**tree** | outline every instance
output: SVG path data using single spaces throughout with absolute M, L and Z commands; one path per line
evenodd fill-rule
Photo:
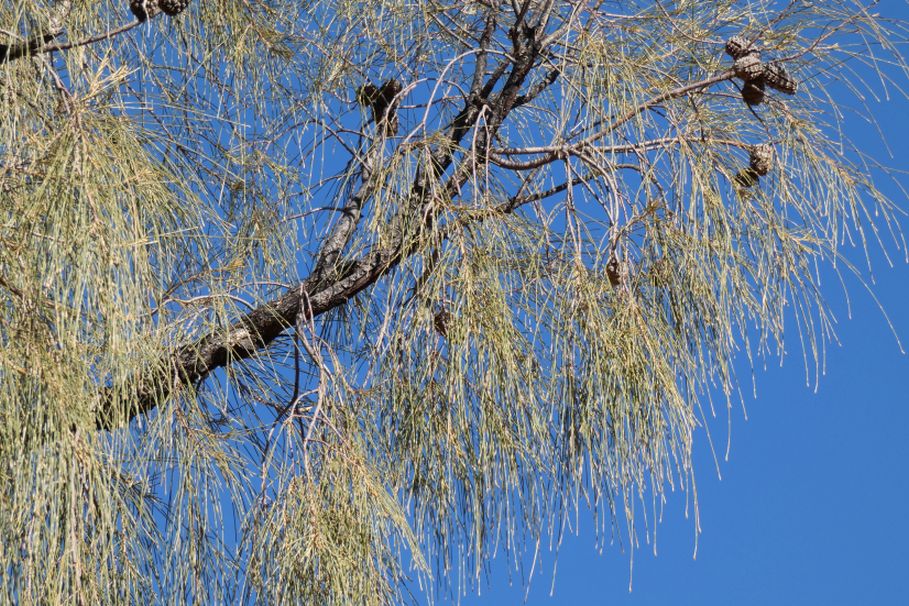
M 567 515 L 581 505 L 605 512 L 616 532 L 635 542 L 648 503 L 679 487 L 692 499 L 691 447 L 697 427 L 707 430 L 717 392 L 732 406 L 738 392 L 731 362 L 740 349 L 754 361 L 783 354 L 783 335 L 796 333 L 814 369 L 832 333 L 830 313 L 818 289 L 817 266 L 862 275 L 842 252 L 844 245 L 906 251 L 895 206 L 873 184 L 888 174 L 869 151 L 852 146 L 839 129 L 851 101 L 876 88 L 862 78 L 874 70 L 883 89 L 901 94 L 908 70 L 896 46 L 902 31 L 857 1 L 625 2 L 434 0 L 329 1 L 14 1 L 0 7 L 0 192 L 0 474 L 0 567 L 6 602 L 137 602 L 153 594 L 168 602 L 395 603 L 406 597 L 409 576 L 443 590 L 472 588 L 497 551 L 513 559 L 561 532 Z

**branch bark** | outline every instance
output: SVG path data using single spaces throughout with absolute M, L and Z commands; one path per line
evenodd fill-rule
M 136 402 L 127 410 L 116 410 L 112 391 L 108 389 L 101 395 L 96 422 L 99 429 L 112 429 L 151 411 L 182 386 L 195 384 L 205 379 L 215 370 L 256 355 L 299 321 L 308 321 L 343 304 L 370 286 L 416 250 L 416 243 L 406 244 L 403 235 L 388 247 L 368 253 L 352 264 L 340 275 L 326 270 L 331 258 L 337 258 L 356 228 L 363 203 L 370 194 L 370 187 L 365 183 L 354 193 L 343 215 L 322 247 L 319 263 L 307 278 L 287 290 L 281 297 L 265 303 L 237 320 L 225 330 L 211 333 L 192 343 L 180 346 L 153 372 L 133 378 Z M 454 161 L 454 150 L 474 127 L 481 113 L 481 103 L 473 93 L 448 129 L 447 141 L 435 147 L 430 165 L 416 175 L 405 209 L 423 216 L 430 186 L 441 179 Z M 486 126 L 485 137 L 492 137 L 516 105 L 520 89 L 541 53 L 536 29 L 524 26 L 511 31 L 514 50 L 510 73 L 502 90 L 489 102 L 492 118 Z M 463 165 L 455 170 L 443 187 L 455 190 L 469 173 L 469 168 L 478 158 L 465 158 Z M 503 74 L 502 69 L 495 69 L 480 92 L 488 94 Z M 478 69 L 484 70 L 485 61 L 479 61 Z M 491 18 L 486 27 L 494 27 Z M 164 371 L 169 380 L 161 380 Z
M 48 20 L 47 30 L 34 34 L 23 41 L 6 44 L 0 44 L 0 64 L 7 63 L 26 56 L 30 56 L 40 52 L 49 52 L 42 47 L 57 37 L 64 31 L 64 22 L 72 7 L 72 0 L 59 0 L 51 11 Z

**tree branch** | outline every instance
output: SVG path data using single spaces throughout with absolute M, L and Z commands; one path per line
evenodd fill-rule
M 203 380 L 215 369 L 252 357 L 267 347 L 284 332 L 300 321 L 308 321 L 343 304 L 373 284 L 417 249 L 418 242 L 405 240 L 403 232 L 390 246 L 368 253 L 353 263 L 340 275 L 332 275 L 325 272 L 330 256 L 337 257 L 356 228 L 363 203 L 371 193 L 367 178 L 345 207 L 345 212 L 322 247 L 319 261 L 311 274 L 276 299 L 263 304 L 234 322 L 224 331 L 213 332 L 192 343 L 178 347 L 161 365 L 156 373 L 135 377 L 136 404 L 127 410 L 115 410 L 111 388 L 101 394 L 96 423 L 99 429 L 112 429 L 154 409 L 182 385 L 191 385 Z M 432 180 L 439 180 L 453 161 L 453 151 L 475 124 L 481 112 L 476 99 L 470 98 L 451 125 L 447 142 L 435 147 L 429 169 L 418 171 L 405 208 L 412 212 L 424 203 Z M 535 29 L 526 27 L 511 33 L 515 48 L 512 69 L 503 88 L 491 103 L 492 117 L 486 136 L 493 136 L 515 104 L 520 89 L 540 54 Z M 469 172 L 458 169 L 450 178 L 446 188 L 456 188 Z M 483 89 L 491 89 L 503 73 L 497 68 Z M 169 380 L 162 382 L 160 373 L 166 370 Z
M 49 18 L 47 30 L 33 35 L 22 41 L 9 44 L 0 44 L 0 64 L 11 62 L 20 58 L 42 52 L 47 52 L 43 45 L 53 40 L 63 32 L 65 19 L 68 15 L 72 6 L 72 0 L 59 0 L 51 11 Z

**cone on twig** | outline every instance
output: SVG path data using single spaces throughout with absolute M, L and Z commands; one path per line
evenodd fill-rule
M 613 252 L 608 261 L 606 267 L 606 273 L 610 283 L 614 287 L 621 285 L 623 281 L 623 272 L 621 264 Z
M 761 144 L 752 147 L 750 151 L 750 169 L 759 176 L 766 176 L 773 166 L 774 150 L 771 144 Z
M 765 66 L 764 75 L 764 80 L 768 86 L 785 94 L 794 95 L 797 91 L 798 83 L 788 72 L 781 62 L 770 62 Z
M 374 121 L 378 127 L 382 127 L 388 136 L 394 135 L 398 128 L 398 122 L 396 112 L 398 100 L 396 98 L 403 89 L 400 83 L 394 79 L 390 79 L 378 87 L 369 82 L 360 87 L 357 92 L 357 99 L 360 104 L 371 108 Z
M 171 17 L 178 15 L 184 11 L 189 5 L 191 0 L 158 0 L 158 5 L 163 13 Z
M 728 39 L 725 45 L 725 52 L 734 59 L 739 59 L 749 54 L 757 52 L 757 50 L 752 43 L 742 36 L 737 35 Z
M 751 53 L 735 60 L 733 67 L 736 76 L 747 82 L 755 81 L 762 78 L 764 74 L 764 64 L 761 62 L 759 53 Z
M 763 79 L 757 79 L 745 83 L 741 92 L 742 98 L 747 105 L 754 106 L 761 104 L 764 100 L 765 96 L 765 85 Z
M 443 307 L 434 314 L 434 328 L 443 338 L 447 338 L 449 326 L 451 318 L 451 313 L 445 308 Z
M 725 52 L 734 59 L 733 68 L 736 76 L 744 80 L 745 85 L 742 91 L 743 100 L 749 105 L 753 106 L 764 102 L 766 85 L 786 94 L 792 95 L 796 93 L 798 85 L 797 81 L 790 75 L 781 62 L 777 61 L 766 63 L 761 63 L 761 55 L 754 43 L 750 42 L 745 38 L 737 35 L 730 38 L 725 45 Z
M 734 182 L 737 187 L 747 189 L 751 188 L 758 184 L 760 176 L 750 167 L 741 170 L 735 175 Z
M 130 0 L 129 7 L 132 13 L 140 23 L 143 23 L 158 13 L 160 9 L 158 7 L 156 0 Z

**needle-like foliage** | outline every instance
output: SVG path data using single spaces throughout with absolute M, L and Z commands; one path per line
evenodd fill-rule
M 905 251 L 897 207 L 874 186 L 888 171 L 844 134 L 870 115 L 865 104 L 873 95 L 905 101 L 904 29 L 861 1 L 525 0 L 145 0 L 12 0 L 0 5 L 0 597 L 3 603 L 144 603 L 393 604 L 420 588 L 430 595 L 474 589 L 497 553 L 520 567 L 528 554 L 557 544 L 583 507 L 594 510 L 601 539 L 635 547 L 651 533 L 669 490 L 697 511 L 691 453 L 695 436 L 706 440 L 717 396 L 731 406 L 739 390 L 732 361 L 741 355 L 758 364 L 798 341 L 808 371 L 819 375 L 835 323 L 820 290 L 821 265 L 861 275 L 841 249 Z

